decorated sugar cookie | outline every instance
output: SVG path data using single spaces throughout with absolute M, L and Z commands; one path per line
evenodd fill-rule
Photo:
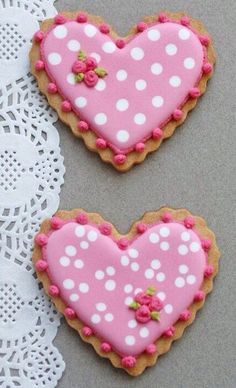
M 69 325 L 75 329 L 84 341 L 92 344 L 98 354 L 109 359 L 115 367 L 122 368 L 134 376 L 141 374 L 145 368 L 154 364 L 159 356 L 169 350 L 172 342 L 181 337 L 185 329 L 195 318 L 197 310 L 203 306 L 207 294 L 212 290 L 214 277 L 218 270 L 219 251 L 217 247 L 214 234 L 207 228 L 205 221 L 201 218 L 193 216 L 185 209 L 177 210 L 163 208 L 158 211 L 145 214 L 142 220 L 134 224 L 127 236 L 121 236 L 113 225 L 103 220 L 100 215 L 86 212 L 80 209 L 58 212 L 55 217 L 43 222 L 40 232 L 36 237 L 33 258 L 39 278 L 59 311 L 64 314 Z
M 46 95 L 51 106 L 56 109 L 62 121 L 69 125 L 75 135 L 82 138 L 89 149 L 98 152 L 103 160 L 112 164 L 118 170 L 125 171 L 131 168 L 134 164 L 142 162 L 148 153 L 158 149 L 163 140 L 171 136 L 177 126 L 183 123 L 189 111 L 195 107 L 198 98 L 205 92 L 207 81 L 212 76 L 215 57 L 210 37 L 201 23 L 182 14 L 161 14 L 149 17 L 135 26 L 126 38 L 119 38 L 112 28 L 97 17 L 79 12 L 59 15 L 42 23 L 40 31 L 35 34 L 33 46 L 30 55 L 33 73 L 37 78 L 40 90 Z

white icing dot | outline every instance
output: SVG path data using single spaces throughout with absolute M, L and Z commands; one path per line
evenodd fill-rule
M 181 234 L 181 239 L 186 242 L 190 240 L 190 236 L 189 232 L 186 232 L 186 231 Z
M 95 272 L 95 278 L 98 280 L 102 280 L 103 279 L 105 275 L 103 271 L 99 270 Z
M 158 108 L 162 106 L 164 102 L 164 101 L 163 97 L 159 96 L 154 96 L 156 97 L 153 97 L 152 101 L 152 105 L 156 108 Z
M 108 313 L 104 315 L 106 316 L 104 317 L 107 322 L 112 322 L 114 318 L 113 314 L 112 313 Z
M 154 244 L 158 243 L 159 241 L 159 235 L 156 233 L 151 233 L 149 237 L 150 242 Z
M 87 24 L 84 29 L 85 34 L 89 37 L 91 38 L 95 36 L 97 32 L 97 28 L 94 26 L 90 24 Z
M 131 55 L 134 60 L 138 61 L 142 60 L 144 56 L 144 52 L 141 48 L 137 47 L 133 48 L 131 51 Z
M 67 76 L 67 82 L 71 85 L 75 85 L 76 83 L 75 77 L 74 73 L 69 73 Z
M 112 42 L 107 42 L 103 44 L 102 48 L 104 52 L 109 54 L 113 53 L 116 49 L 116 45 Z
M 69 245 L 65 247 L 65 253 L 69 256 L 75 256 L 77 252 L 76 248 L 74 246 L 70 245 Z
M 182 274 L 186 274 L 187 273 L 189 269 L 188 266 L 183 264 L 184 265 L 180 265 L 179 268 L 179 272 Z
M 75 302 L 79 300 L 79 295 L 75 293 L 74 293 L 70 295 L 70 300 L 73 302 Z
M 194 68 L 195 66 L 195 60 L 193 58 L 189 57 L 187 57 L 184 61 L 184 67 L 189 70 Z
M 160 230 L 160 232 L 159 232 L 162 237 L 168 237 L 170 235 L 170 231 L 168 227 L 161 227 Z
M 97 314 L 93 314 L 91 318 L 91 322 L 95 324 L 97 324 L 101 321 L 101 317 Z
M 118 81 L 124 81 L 126 80 L 128 75 L 126 71 L 121 69 L 122 70 L 120 70 L 116 73 L 116 77 Z
M 178 34 L 180 39 L 183 40 L 185 40 L 189 39 L 190 35 L 190 31 L 186 28 L 181 28 L 183 29 L 179 30 Z
M 87 99 L 84 97 L 77 97 L 75 100 L 75 105 L 79 108 L 84 108 L 87 104 Z
M 129 104 L 128 100 L 124 99 L 119 99 L 116 104 L 116 109 L 121 112 L 125 111 L 129 108 Z
M 105 287 L 107 291 L 113 291 L 116 287 L 116 282 L 113 280 L 108 280 L 107 282 L 106 280 Z
M 148 337 L 149 333 L 149 332 L 148 328 L 144 327 L 140 329 L 139 333 L 140 337 L 144 338 Z
M 171 314 L 173 311 L 173 306 L 171 304 L 167 304 L 164 308 L 164 309 L 167 314 Z
M 144 291 L 140 288 L 136 288 L 134 292 L 135 296 L 136 295 L 141 292 Z
M 125 303 L 124 301 L 125 305 L 129 306 L 133 301 L 133 298 L 129 296 L 125 298 Z
M 119 130 L 117 133 L 116 137 L 118 141 L 124 143 L 128 141 L 130 136 L 128 132 L 129 131 L 123 130 Z
M 132 248 L 128 250 L 128 253 L 131 258 L 136 258 L 140 255 L 139 254 L 137 249 Z
M 57 27 L 53 29 L 53 33 L 56 38 L 61 39 L 62 39 L 66 37 L 68 32 L 66 27 L 62 25 L 61 25 L 57 26 Z
M 166 44 L 165 50 L 168 55 L 172 56 L 176 54 L 177 52 L 177 46 L 173 44 L 168 44 L 167 46 Z
M 67 45 L 68 49 L 73 52 L 76 52 L 80 50 L 80 43 L 76 40 L 72 39 L 74 40 L 70 40 Z
M 161 241 L 160 248 L 161 250 L 165 251 L 169 250 L 170 246 L 168 242 L 164 241 L 162 243 Z
M 154 271 L 153 270 L 149 268 L 149 270 L 148 268 L 145 272 L 145 278 L 148 279 L 152 279 L 154 276 Z
M 134 262 L 131 264 L 131 270 L 135 272 L 137 272 L 138 271 L 140 266 L 139 265 L 138 263 Z
M 133 286 L 130 284 L 126 284 L 124 287 L 124 292 L 127 293 L 131 293 L 133 290 Z
M 166 294 L 163 292 L 159 292 L 158 294 L 157 292 L 157 297 L 162 301 L 164 301 L 166 298 Z
M 101 312 L 105 311 L 107 308 L 106 304 L 104 303 L 97 303 L 96 305 L 96 309 Z
M 87 293 L 89 290 L 89 285 L 86 283 L 80 283 L 79 286 L 79 290 L 83 293 Z
M 153 64 L 152 64 L 151 68 L 151 72 L 155 75 L 160 75 L 163 71 L 163 66 L 159 63 L 155 63 Z
M 184 278 L 180 277 L 178 277 L 177 279 L 176 277 L 175 283 L 176 287 L 180 288 L 184 287 L 185 283 L 185 282 Z
M 139 79 L 141 80 L 137 80 L 135 84 L 135 86 L 138 91 L 142 91 L 146 89 L 147 85 L 147 82 L 145 80 Z
M 107 120 L 107 116 L 103 113 L 100 113 L 96 115 L 95 118 L 95 123 L 98 125 L 102 125 L 106 124 Z
M 125 337 L 125 342 L 127 345 L 132 346 L 134 345 L 136 341 L 135 342 L 135 337 L 131 335 L 129 335 Z
M 80 259 L 76 259 L 78 260 L 75 260 L 74 264 L 75 268 L 80 269 L 84 267 L 84 262 Z
M 122 256 L 121 257 L 121 265 L 124 266 L 128 266 L 130 261 L 128 257 L 124 255 Z
M 94 52 L 89 55 L 94 58 L 97 62 L 98 64 L 101 60 L 101 57 L 98 53 Z
M 114 276 L 116 271 L 115 272 L 115 268 L 111 266 L 110 266 L 106 268 L 106 273 L 110 276 Z
M 196 280 L 196 277 L 193 275 L 188 275 L 186 280 L 189 285 L 191 285 L 195 284 Z
M 146 117 L 143 113 L 139 113 L 134 116 L 134 120 L 135 124 L 139 125 L 143 125 L 146 121 Z
M 90 242 L 93 242 L 97 240 L 98 236 L 97 232 L 92 230 L 88 232 L 87 237 Z
M 89 248 L 89 243 L 86 241 L 82 241 L 80 244 L 81 249 L 85 250 Z
M 152 259 L 151 266 L 154 270 L 155 270 L 159 269 L 161 266 L 161 264 L 159 260 L 158 259 L 154 259 L 153 261 Z
M 156 280 L 160 282 L 163 282 L 164 281 L 166 277 L 164 273 L 162 272 L 158 273 L 156 276 Z
M 199 251 L 200 249 L 200 244 L 196 242 L 192 242 L 190 245 L 190 248 L 191 252 L 195 252 L 194 253 Z
M 149 40 L 154 41 L 156 41 L 160 39 L 160 34 L 159 30 L 154 29 L 150 29 L 152 30 L 149 30 L 147 35 L 148 35 Z
M 78 237 L 83 237 L 85 234 L 85 229 L 82 225 L 78 225 L 77 227 L 76 225 L 75 231 L 75 235 Z
M 131 329 L 136 327 L 137 325 L 137 321 L 133 319 L 134 320 L 129 320 L 128 323 L 128 327 L 131 328 Z
M 96 90 L 99 91 L 104 91 L 106 88 L 106 83 L 103 79 L 99 79 L 95 87 Z
M 186 255 L 188 252 L 188 247 L 187 246 L 182 244 L 183 245 L 181 245 L 178 247 L 178 251 L 180 255 Z
M 179 87 L 181 84 L 181 78 L 178 76 L 172 76 L 171 78 L 170 76 L 169 82 L 172 87 Z
M 59 259 L 60 264 L 64 267 L 66 267 L 70 265 L 70 259 L 68 257 L 64 256 Z
M 61 63 L 62 59 L 60 54 L 56 53 L 50 53 L 48 56 L 48 60 L 51 65 L 59 65 Z
M 75 285 L 73 280 L 71 279 L 65 279 L 63 282 L 63 284 L 64 288 L 69 290 L 70 289 L 74 288 Z

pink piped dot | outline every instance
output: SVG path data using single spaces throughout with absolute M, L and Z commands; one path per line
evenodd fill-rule
M 110 33 L 110 29 L 109 25 L 104 23 L 105 24 L 100 25 L 100 27 L 99 28 L 101 33 L 105 34 L 109 34 Z
M 213 65 L 210 63 L 206 62 L 206 64 L 205 62 L 202 68 L 204 74 L 208 74 L 211 73 L 212 69 L 213 71 Z
M 191 25 L 190 24 L 190 20 L 189 17 L 185 16 L 181 17 L 180 21 L 182 25 L 187 26 Z
M 84 213 L 79 213 L 76 217 L 76 222 L 81 224 L 84 225 L 88 223 L 88 216 Z
M 87 14 L 83 12 L 81 12 L 77 15 L 76 20 L 77 22 L 82 23 L 86 23 L 88 19 Z
M 125 238 L 121 238 L 121 239 L 117 241 L 117 244 L 120 249 L 124 250 L 128 247 L 129 243 L 129 242 L 130 241 Z
M 70 102 L 65 100 L 65 102 L 64 100 L 61 104 L 61 110 L 66 113 L 71 112 L 72 108 L 71 104 Z
M 124 48 L 126 44 L 126 42 L 122 39 L 117 39 L 116 42 L 116 46 L 120 49 Z
M 191 316 L 191 312 L 188 310 L 184 310 L 186 311 L 183 311 L 180 315 L 179 319 L 182 321 L 187 321 Z
M 44 32 L 40 30 L 38 31 L 34 34 L 34 41 L 37 43 L 39 43 L 43 40 L 44 36 Z
M 180 109 L 176 109 L 173 113 L 173 119 L 177 121 L 182 119 L 183 115 L 183 113 Z
M 200 88 L 195 87 L 191 89 L 190 88 L 189 95 L 191 98 L 196 98 L 200 97 L 201 93 L 199 89 Z
M 163 131 L 159 128 L 155 128 L 152 133 L 152 137 L 153 139 L 157 139 L 157 140 L 161 139 L 163 135 Z
M 204 251 L 208 252 L 211 248 L 212 244 L 211 240 L 207 239 L 203 239 L 201 242 L 202 247 L 204 250 Z
M 201 290 L 197 291 L 194 297 L 194 301 L 196 301 L 196 302 L 204 300 L 205 296 L 205 292 Z
M 154 354 L 156 352 L 157 348 L 155 344 L 151 344 L 147 346 L 146 349 L 146 353 L 149 354 Z
M 48 240 L 48 238 L 46 234 L 41 234 L 43 233 L 39 234 L 38 234 L 35 239 L 36 244 L 40 246 L 45 246 L 47 244 Z
M 207 265 L 209 266 L 206 266 L 204 273 L 204 277 L 208 278 L 212 276 L 214 272 L 214 269 L 212 265 Z
M 47 89 L 47 90 L 50 94 L 54 94 L 57 93 L 58 90 L 56 84 L 54 83 L 49 83 Z
M 69 319 L 74 319 L 76 317 L 76 313 L 75 312 L 72 308 L 68 307 L 64 310 L 64 315 Z
M 106 223 L 99 225 L 99 229 L 102 234 L 107 236 L 111 234 L 112 228 L 110 224 Z
M 138 233 L 143 234 L 147 229 L 148 228 L 146 224 L 142 223 L 138 223 L 136 228 L 137 228 Z
M 89 130 L 89 126 L 87 122 L 83 121 L 79 121 L 77 125 L 79 130 L 82 132 L 87 132 Z
M 162 214 L 161 218 L 164 223 L 167 223 L 173 220 L 172 214 L 168 212 L 164 212 L 166 213 Z
M 106 353 L 110 352 L 111 350 L 111 345 L 109 343 L 103 342 L 101 345 L 101 350 Z
M 107 145 L 107 143 L 104 139 L 100 138 L 97 138 L 96 140 L 96 144 L 97 148 L 102 149 L 106 149 Z
M 128 368 L 133 368 L 136 364 L 136 358 L 133 356 L 126 356 L 122 358 L 121 363 L 123 367 Z
M 50 296 L 56 297 L 57 296 L 60 294 L 59 288 L 55 285 L 51 285 L 48 290 Z
M 59 14 L 55 16 L 54 20 L 55 24 L 62 24 L 66 23 L 67 19 L 64 15 L 60 14 Z
M 135 151 L 141 153 L 145 150 L 145 144 L 140 142 L 141 143 L 137 143 L 135 146 Z
M 43 61 L 42 60 L 38 60 L 35 64 L 35 69 L 38 71 L 42 71 L 45 67 L 45 65 Z
M 126 159 L 126 155 L 122 154 L 118 154 L 114 156 L 114 161 L 117 165 L 121 165 L 125 163 Z
M 58 217 L 55 216 L 50 219 L 50 224 L 52 228 L 56 230 L 61 228 L 64 222 L 63 221 L 63 220 Z
M 207 46 L 208 46 L 210 42 L 210 38 L 208 36 L 204 35 L 203 35 L 199 37 L 200 41 L 202 44 L 202 45 Z
M 46 270 L 48 267 L 48 265 L 46 261 L 44 260 L 38 260 L 36 264 L 36 268 L 38 272 L 42 272 L 46 271 Z
M 169 338 L 174 336 L 175 331 L 175 327 L 173 326 L 172 326 L 168 328 L 164 333 L 165 336 Z
M 191 229 L 195 226 L 195 221 L 193 217 L 191 216 L 187 216 L 184 220 L 184 224 L 186 228 Z
M 91 336 L 93 333 L 92 329 L 90 327 L 84 326 L 82 329 L 82 334 L 87 337 Z
M 144 22 L 142 21 L 138 23 L 137 26 L 137 30 L 138 32 L 142 32 L 146 30 L 147 28 L 147 24 Z
M 158 17 L 158 21 L 161 23 L 164 23 L 169 21 L 169 19 L 165 13 L 160 13 Z

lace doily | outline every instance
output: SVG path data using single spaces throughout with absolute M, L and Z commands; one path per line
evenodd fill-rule
M 57 13 L 53 5 L 54 0 L 0 0 L 0 269 L 0 387 L 8 388 L 15 387 L 29 388 L 55 387 L 62 374 L 65 366 L 61 356 L 52 343 L 56 335 L 60 318 L 35 278 L 31 260 L 32 252 L 33 238 L 42 220 L 52 215 L 58 209 L 60 188 L 63 182 L 63 176 L 65 171 L 59 145 L 59 135 L 53 124 L 58 118 L 48 105 L 45 99 L 39 92 L 34 78 L 29 74 L 28 52 L 32 35 L 39 27 L 39 21 L 46 17 L 51 17 Z

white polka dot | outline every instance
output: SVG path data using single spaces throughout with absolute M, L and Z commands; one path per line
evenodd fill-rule
M 75 229 L 75 235 L 78 237 L 83 237 L 85 234 L 85 229 L 82 225 L 78 225 Z
M 189 232 L 183 232 L 181 235 L 181 239 L 186 242 L 190 240 L 190 236 Z
M 139 125 L 143 125 L 146 121 L 146 117 L 143 113 L 139 113 L 134 116 L 134 120 L 135 124 Z
M 106 88 L 106 83 L 103 79 L 99 79 L 95 87 L 96 90 L 99 91 L 104 91 Z
M 144 56 L 144 52 L 141 48 L 137 47 L 133 48 L 131 51 L 131 55 L 134 60 L 138 61 L 142 60 Z
M 132 320 L 128 321 L 128 327 L 132 329 L 133 328 L 137 327 L 137 321 L 135 320 Z
M 110 276 L 114 276 L 116 271 L 115 272 L 115 268 L 111 266 L 110 266 L 106 268 L 106 273 Z
M 73 52 L 78 52 L 80 49 L 80 43 L 76 40 L 72 39 L 74 40 L 70 40 L 67 45 L 68 49 Z
M 196 277 L 193 275 L 188 275 L 186 280 L 189 285 L 192 285 L 196 283 Z
M 107 117 L 104 113 L 100 113 L 96 115 L 95 118 L 95 123 L 98 125 L 103 125 L 107 123 Z
M 76 248 L 74 246 L 70 245 L 68 246 L 66 246 L 65 249 L 65 253 L 69 256 L 75 256 L 77 252 Z
M 179 87 L 181 84 L 181 78 L 178 76 L 172 76 L 171 78 L 170 76 L 169 82 L 172 87 Z
M 149 333 L 149 332 L 148 328 L 144 327 L 140 329 L 139 333 L 140 337 L 144 338 L 148 337 Z
M 156 233 L 151 233 L 149 237 L 150 242 L 154 244 L 158 243 L 159 241 L 159 235 Z
M 60 54 L 56 53 L 52 53 L 48 55 L 48 60 L 51 65 L 59 65 L 61 63 L 62 59 Z
M 66 27 L 62 25 L 61 25 L 57 26 L 57 27 L 53 29 L 53 33 L 56 38 L 61 39 L 62 39 L 66 37 L 68 32 Z
M 70 289 L 74 288 L 75 285 L 73 280 L 71 279 L 65 279 L 63 282 L 63 284 L 64 288 L 69 290 Z
M 120 130 L 119 132 L 118 130 L 116 137 L 119 142 L 124 143 L 128 141 L 130 136 L 128 132 L 125 130 Z
M 90 24 L 87 24 L 84 29 L 85 34 L 89 37 L 91 38 L 95 36 L 97 32 L 97 28 L 94 26 Z
M 134 345 L 136 341 L 135 342 L 135 337 L 131 335 L 129 335 L 125 337 L 125 342 L 127 345 L 132 346 Z
M 132 248 L 128 250 L 128 253 L 131 258 L 136 258 L 140 255 L 139 254 L 137 249 Z
M 195 60 L 193 58 L 189 57 L 185 59 L 184 62 L 184 67 L 189 70 L 194 68 L 195 66 Z
M 105 287 L 107 291 L 112 291 L 116 288 L 116 284 L 114 280 L 108 280 L 107 282 L 106 280 Z
M 93 314 L 91 318 L 91 322 L 95 324 L 97 324 L 101 321 L 101 317 L 97 314 Z
M 177 46 L 173 44 L 168 44 L 167 46 L 166 44 L 165 50 L 168 55 L 172 56 L 176 54 L 177 52 Z
M 150 29 L 152 30 L 149 30 L 147 35 L 148 35 L 149 40 L 154 41 L 156 41 L 160 39 L 160 34 L 159 30 L 154 29 Z
M 68 257 L 64 256 L 59 259 L 60 264 L 64 267 L 66 267 L 70 265 L 70 259 Z
M 104 303 L 97 303 L 96 305 L 96 309 L 101 312 L 105 311 L 107 308 L 106 304 Z
M 104 315 L 106 316 L 104 317 L 107 322 L 112 322 L 114 318 L 113 314 L 112 313 L 108 313 Z
M 133 286 L 130 284 L 128 284 L 124 286 L 124 292 L 127 293 L 131 293 L 133 290 Z
M 93 57 L 97 62 L 98 64 L 101 60 L 101 57 L 98 53 L 94 52 L 90 54 L 90 57 Z
M 196 242 L 192 242 L 190 245 L 190 248 L 191 252 L 195 252 L 194 253 L 199 251 L 200 249 L 200 244 Z
M 97 240 L 98 236 L 97 232 L 92 230 L 87 234 L 88 241 L 89 240 L 91 242 L 93 242 Z
M 80 283 L 79 286 L 79 290 L 83 293 L 87 293 L 89 290 L 89 285 L 86 283 Z
M 103 44 L 102 48 L 104 52 L 109 54 L 113 53 L 116 49 L 116 45 L 112 42 L 107 42 Z
M 160 232 L 159 232 L 162 237 L 168 237 L 170 235 L 170 231 L 168 227 L 162 227 L 161 229 L 160 227 Z
M 155 75 L 160 75 L 163 71 L 163 66 L 159 63 L 155 63 L 153 64 L 152 64 L 151 68 L 151 72 Z
M 82 260 L 78 259 L 76 260 L 75 260 L 74 264 L 75 268 L 80 269 L 84 267 L 84 262 Z
M 116 77 L 118 81 L 124 81 L 126 80 L 128 75 L 126 71 L 121 69 L 122 70 L 120 70 L 116 73 Z
M 164 308 L 164 309 L 167 314 L 171 314 L 173 311 L 173 306 L 171 304 L 167 304 Z
M 137 80 L 135 84 L 135 86 L 138 91 L 142 91 L 146 89 L 147 85 L 147 82 L 145 80 L 139 79 L 141 80 Z
M 184 278 L 180 277 L 178 277 L 177 279 L 176 277 L 175 283 L 176 287 L 180 288 L 184 287 L 185 283 L 185 282 Z
M 75 105 L 79 108 L 84 108 L 87 104 L 87 99 L 84 97 L 77 97 L 75 101 Z
M 140 267 L 138 263 L 134 262 L 131 264 L 131 270 L 135 272 L 137 272 L 138 271 Z
M 182 274 L 186 274 L 187 273 L 189 269 L 188 266 L 183 264 L 184 265 L 180 265 L 179 268 L 179 272 Z
M 134 292 L 135 295 L 139 294 L 137 293 L 144 291 L 140 288 L 136 288 Z
M 73 302 L 75 302 L 79 300 L 79 295 L 75 293 L 74 293 L 70 295 L 70 300 Z
M 126 303 L 124 304 L 128 306 L 133 302 L 133 298 L 129 296 L 127 298 L 126 296 L 124 303 Z
M 159 292 L 158 294 L 157 292 L 157 297 L 162 301 L 164 301 L 166 298 L 166 294 L 163 292 Z
M 148 268 L 145 272 L 145 278 L 148 279 L 152 279 L 154 276 L 154 271 L 153 270 L 149 268 L 149 270 Z
M 162 243 L 161 241 L 160 248 L 161 250 L 165 251 L 169 250 L 170 246 L 168 242 L 164 241 Z
M 130 261 L 128 257 L 124 255 L 122 256 L 121 257 L 121 265 L 124 266 L 128 266 Z
M 156 280 L 160 282 L 163 282 L 164 281 L 166 277 L 164 273 L 162 272 L 158 273 L 156 276 Z
M 189 39 L 190 35 L 190 31 L 188 29 L 184 28 L 180 29 L 182 30 L 179 30 L 178 34 L 180 39 L 185 40 Z
M 152 105 L 157 108 L 161 107 L 163 105 L 164 101 L 163 97 L 159 96 L 154 96 L 156 97 L 153 97 L 152 101 Z
M 89 243 L 86 241 L 82 241 L 80 244 L 81 249 L 85 250 L 89 248 Z
M 121 112 L 125 111 L 129 108 L 129 104 L 128 100 L 124 99 L 119 99 L 116 104 L 116 109 Z
M 188 247 L 185 245 L 181 245 L 178 247 L 178 251 L 180 255 L 186 255 L 188 252 Z
M 67 76 L 67 82 L 71 85 L 75 85 L 76 83 L 75 77 L 74 73 L 69 73 Z
M 103 279 L 105 275 L 103 271 L 99 270 L 95 272 L 95 278 L 99 280 L 102 280 Z
M 159 260 L 158 259 L 154 259 L 153 261 L 152 259 L 151 266 L 154 270 L 155 270 L 159 269 L 161 266 L 161 264 Z

